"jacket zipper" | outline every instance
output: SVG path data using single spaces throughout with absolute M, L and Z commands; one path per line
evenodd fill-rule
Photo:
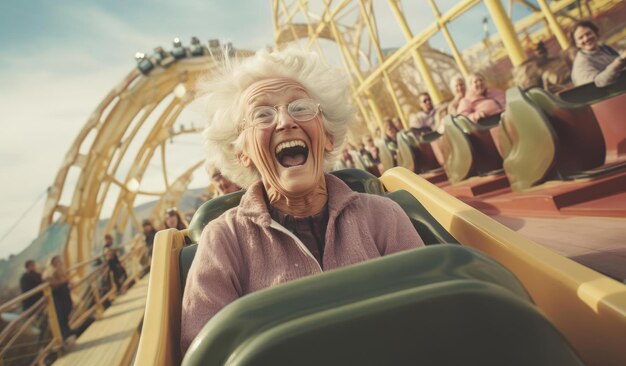
M 279 223 L 272 219 L 271 222 L 270 227 L 282 232 L 291 237 L 296 243 L 301 252 L 302 252 L 309 258 L 313 260 L 320 272 L 324 272 L 318 262 L 308 250 L 305 245 L 301 241 L 301 240 Z

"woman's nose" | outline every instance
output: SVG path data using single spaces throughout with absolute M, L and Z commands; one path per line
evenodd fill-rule
M 287 111 L 287 108 L 278 108 L 278 112 L 276 117 L 277 119 L 277 125 L 276 129 L 279 130 L 284 129 L 295 128 L 298 126 L 297 124 Z

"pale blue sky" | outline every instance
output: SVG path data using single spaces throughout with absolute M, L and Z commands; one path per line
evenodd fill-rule
M 173 38 L 179 36 L 186 44 L 194 34 L 204 42 L 213 38 L 233 42 L 236 47 L 255 50 L 273 44 L 273 36 L 270 0 L 245 1 L 241 0 L 218 1 L 204 0 L 167 1 L 41 0 L 4 0 L 0 4 L 0 99 L 2 107 L 0 116 L 0 175 L 3 179 L 0 188 L 0 236 L 4 235 L 17 219 L 52 182 L 68 149 L 90 114 L 102 99 L 135 65 L 133 57 L 136 51 L 150 52 L 157 44 L 169 49 Z M 36 236 L 43 205 L 42 199 L 7 238 L 0 242 L 0 258 L 18 252 Z M 477 42 L 483 35 L 481 22 L 486 10 L 481 3 L 450 28 L 461 48 Z M 385 1 L 376 1 L 375 5 L 382 46 L 388 48 L 403 45 L 404 39 Z M 434 21 L 426 0 L 402 2 L 408 21 L 416 34 L 424 25 Z M 458 1 L 452 0 L 437 0 L 441 10 L 445 11 Z M 433 39 L 433 46 L 447 50 L 441 36 Z

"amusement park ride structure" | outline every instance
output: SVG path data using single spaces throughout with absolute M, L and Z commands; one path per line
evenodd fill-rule
M 570 45 L 563 28 L 582 15 L 591 17 L 606 11 L 624 8 L 624 3 L 618 0 L 599 0 L 589 3 L 587 9 L 576 8 L 577 0 L 546 1 L 536 0 L 538 8 L 524 0 L 510 1 L 529 7 L 531 14 L 513 24 L 500 0 L 463 0 L 442 13 L 434 0 L 430 0 L 421 7 L 432 12 L 434 20 L 431 24 L 410 27 L 399 0 L 390 0 L 386 2 L 405 39 L 402 46 L 390 53 L 381 46 L 373 0 L 324 0 L 319 4 L 304 0 L 271 0 L 275 47 L 280 49 L 296 41 L 325 55 L 328 44 L 319 41 L 325 39 L 334 43 L 342 64 L 352 81 L 352 99 L 358 111 L 358 123 L 353 134 L 372 132 L 381 125 L 385 116 L 398 116 L 407 128 L 409 114 L 417 111 L 416 94 L 420 91 L 428 91 L 436 104 L 449 97 L 448 80 L 456 74 L 468 75 L 471 71 L 488 70 L 484 55 L 513 67 L 521 64 L 528 58 L 519 38 L 540 39 L 553 38 L 560 49 L 565 51 Z M 184 134 L 199 134 L 201 127 L 175 129 L 177 118 L 201 93 L 197 86 L 199 80 L 210 76 L 227 52 L 242 57 L 252 55 L 250 51 L 230 49 L 222 50 L 214 41 L 206 48 L 195 38 L 187 49 L 177 38 L 170 53 L 158 47 L 152 56 L 137 54 L 138 68 L 133 70 L 108 94 L 91 115 L 68 152 L 49 192 L 40 226 L 40 233 L 44 233 L 55 223 L 69 226 L 63 247 L 65 262 L 76 269 L 75 277 L 88 277 L 91 263 L 95 259 L 98 223 L 107 217 L 106 232 L 126 233 L 130 226 L 140 233 L 142 218 L 158 221 L 165 208 L 177 205 L 192 179 L 192 175 L 202 166 L 202 156 L 194 157 L 186 170 L 178 176 L 171 176 L 166 161 L 168 140 Z M 448 28 L 451 23 L 479 3 L 484 4 L 498 32 L 482 44 L 462 51 L 458 48 Z M 150 191 L 141 189 L 146 170 L 155 157 L 160 160 L 164 190 Z M 157 202 L 148 217 L 137 216 L 134 209 L 140 196 L 154 196 Z M 449 54 L 431 47 L 428 41 L 440 31 L 449 48 Z M 70 170 L 79 171 L 77 182 L 73 187 L 67 182 Z M 61 204 L 61 197 L 69 192 L 71 197 L 70 204 Z M 128 147 L 140 138 L 139 147 L 136 152 Z M 114 202 L 111 210 L 105 209 L 106 202 Z M 503 79 L 510 80 L 510 67 Z M 597 355 L 589 359 L 596 361 L 604 359 Z M 616 357 L 608 360 L 617 366 Z M 139 134 L 140 129 L 147 130 L 147 134 Z
M 91 115 L 70 148 L 48 194 L 39 230 L 41 234 L 56 221 L 70 226 L 64 252 L 66 261 L 73 264 L 91 260 L 97 224 L 102 218 L 104 202 L 117 193 L 105 231 L 123 233 L 129 224 L 141 231 L 140 221 L 133 211 L 136 198 L 143 195 L 153 196 L 159 200 L 150 217 L 159 221 L 159 211 L 176 204 L 186 189 L 195 170 L 202 165 L 200 155 L 186 172 L 178 177 L 169 177 L 166 159 L 167 141 L 179 134 L 200 133 L 200 126 L 174 131 L 175 120 L 197 95 L 196 85 L 199 78 L 208 76 L 222 55 L 215 43 L 194 54 L 176 39 L 174 51 L 183 50 L 178 59 L 158 47 L 152 56 L 137 59 L 152 65 L 153 69 L 133 70 L 109 93 Z M 446 96 L 448 80 L 457 72 L 465 75 L 476 66 L 465 61 L 464 55 L 456 46 L 446 26 L 477 4 L 480 0 L 464 0 L 442 14 L 433 0 L 428 1 L 436 21 L 421 28 L 419 34 L 413 35 L 398 1 L 389 0 L 388 4 L 407 42 L 388 56 L 384 55 L 379 41 L 373 2 L 344 0 L 336 3 L 325 1 L 320 12 L 313 12 L 311 2 L 274 0 L 272 4 L 276 47 L 280 48 L 299 40 L 324 55 L 324 47 L 319 40 L 323 38 L 334 42 L 341 56 L 341 61 L 352 80 L 353 100 L 358 108 L 360 124 L 355 128 L 356 134 L 374 130 L 386 116 L 398 116 L 407 127 L 407 114 L 417 109 L 415 91 L 428 90 L 436 104 Z M 497 36 L 492 35 L 492 54 L 510 58 L 512 65 L 519 65 L 527 57 L 516 35 L 544 19 L 550 27 L 541 31 L 553 33 L 563 49 L 569 46 L 559 23 L 555 21 L 555 13 L 572 7 L 574 0 L 554 1 L 549 8 L 544 0 L 539 0 L 542 12 L 534 12 L 513 26 L 499 0 L 486 0 L 485 4 L 498 30 L 504 48 L 498 47 Z M 143 176 L 154 154 L 159 154 L 165 190 L 148 193 L 140 189 Z M 429 47 L 428 42 L 438 31 L 442 32 L 450 48 L 451 57 Z M 129 146 L 144 125 L 156 119 L 135 155 L 130 157 Z M 620 1 L 607 0 L 592 2 L 594 13 L 617 5 Z M 70 169 L 80 171 L 76 186 L 65 185 Z M 60 200 L 66 189 L 71 193 L 71 202 L 63 205 Z M 404 79 L 407 69 L 418 70 L 413 81 Z M 121 166 L 124 159 L 132 162 L 126 170 Z M 244 56 L 251 51 L 237 50 L 238 56 Z M 560 17 L 565 22 L 572 21 L 567 17 Z

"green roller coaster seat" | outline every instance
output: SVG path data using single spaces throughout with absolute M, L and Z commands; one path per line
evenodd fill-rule
M 437 161 L 431 146 L 429 142 L 423 142 L 415 138 L 415 137 L 410 131 L 400 131 L 397 136 L 398 144 L 398 166 L 402 166 L 418 174 L 425 173 L 441 168 L 441 167 Z
M 556 178 L 566 179 L 575 173 L 601 166 L 604 162 L 606 149 L 601 129 L 591 107 L 585 104 L 575 104 L 564 102 L 552 94 L 540 88 L 532 88 L 526 92 L 530 100 L 536 104 L 543 112 L 556 135 L 557 141 L 556 161 L 554 174 Z
M 194 244 L 198 242 L 203 229 L 208 223 L 216 218 L 229 209 L 238 206 L 242 196 L 246 192 L 243 190 L 242 190 L 214 198 L 206 202 L 200 206 L 193 216 L 189 224 L 188 235 Z
M 393 168 L 395 165 L 393 156 L 387 145 L 383 139 L 376 138 L 374 142 L 379 151 L 380 160 L 383 168 L 381 174 L 386 170 Z
M 299 280 L 245 296 L 226 307 L 207 323 L 192 344 L 182 365 L 344 365 L 348 364 L 501 365 L 582 365 L 560 333 L 536 309 L 519 281 L 504 267 L 477 251 L 456 245 L 439 245 L 404 252 Z
M 411 221 L 414 227 L 426 245 L 449 243 L 454 243 L 458 244 L 458 241 L 447 231 L 443 227 L 426 209 L 413 195 L 404 190 L 400 190 L 386 194 L 387 197 L 398 203 L 405 212 Z
M 455 184 L 473 176 L 491 175 L 500 172 L 502 168 L 502 160 L 489 130 L 499 125 L 500 116 L 493 116 L 480 123 L 474 123 L 465 116 L 461 115 L 453 116 L 449 115 L 444 119 L 445 131 L 443 137 L 447 148 L 442 149 L 445 161 L 444 168 L 451 183 Z
M 443 228 L 417 199 L 405 191 L 400 191 L 385 193 L 383 186 L 379 179 L 367 172 L 357 169 L 345 169 L 331 172 L 334 175 L 341 179 L 353 190 L 359 192 L 380 195 L 385 195 L 400 205 L 410 219 L 414 227 L 426 245 L 446 243 L 458 243 L 458 241 Z M 212 220 L 218 217 L 225 211 L 238 205 L 244 190 L 212 199 L 206 202 L 196 211 L 189 225 L 189 236 L 194 243 L 198 242 L 203 229 Z M 180 252 L 179 259 L 181 274 L 181 285 L 184 289 L 187 275 L 197 249 L 197 244 L 183 247 Z
M 476 122 L 472 122 L 467 116 L 460 115 L 453 117 L 454 121 L 467 136 L 472 146 L 472 153 L 473 169 L 470 173 L 474 176 L 479 176 L 490 175 L 501 172 L 502 168 L 502 159 L 491 134 L 491 130 L 499 127 L 501 115 L 497 114 L 480 120 Z
M 444 160 L 444 169 L 450 183 L 455 184 L 460 182 L 469 177 L 471 171 L 473 167 L 473 161 L 472 159 L 473 149 L 467 136 L 454 122 L 453 116 L 447 115 L 444 120 L 445 131 L 441 138 L 441 148 Z
M 602 168 L 605 161 L 606 147 L 603 133 L 591 107 L 586 104 L 575 104 L 566 102 L 539 88 L 534 88 L 524 92 L 515 86 L 507 91 L 507 108 L 503 118 L 503 130 L 500 136 L 504 159 L 503 165 L 513 190 L 522 191 L 549 180 L 564 180 L 597 176 L 608 172 L 615 167 L 607 169 Z
M 331 172 L 330 174 L 334 175 L 339 178 L 345 183 L 354 191 L 364 193 L 379 195 L 383 195 L 385 191 L 383 186 L 379 179 L 373 175 L 363 170 L 357 169 L 344 169 Z
M 556 136 L 553 129 L 547 122 L 544 114 L 535 104 L 531 102 L 521 89 L 515 87 L 507 90 L 506 95 L 507 105 L 503 117 L 501 132 L 501 139 L 506 139 L 506 144 L 501 140 L 503 156 L 503 166 L 512 188 L 515 191 L 523 191 L 543 181 L 555 163 L 557 144 Z
M 615 83 L 604 87 L 597 87 L 594 82 L 572 88 L 558 93 L 558 96 L 562 101 L 570 103 L 589 104 L 594 104 L 617 96 L 626 92 L 626 72 L 623 72 Z

